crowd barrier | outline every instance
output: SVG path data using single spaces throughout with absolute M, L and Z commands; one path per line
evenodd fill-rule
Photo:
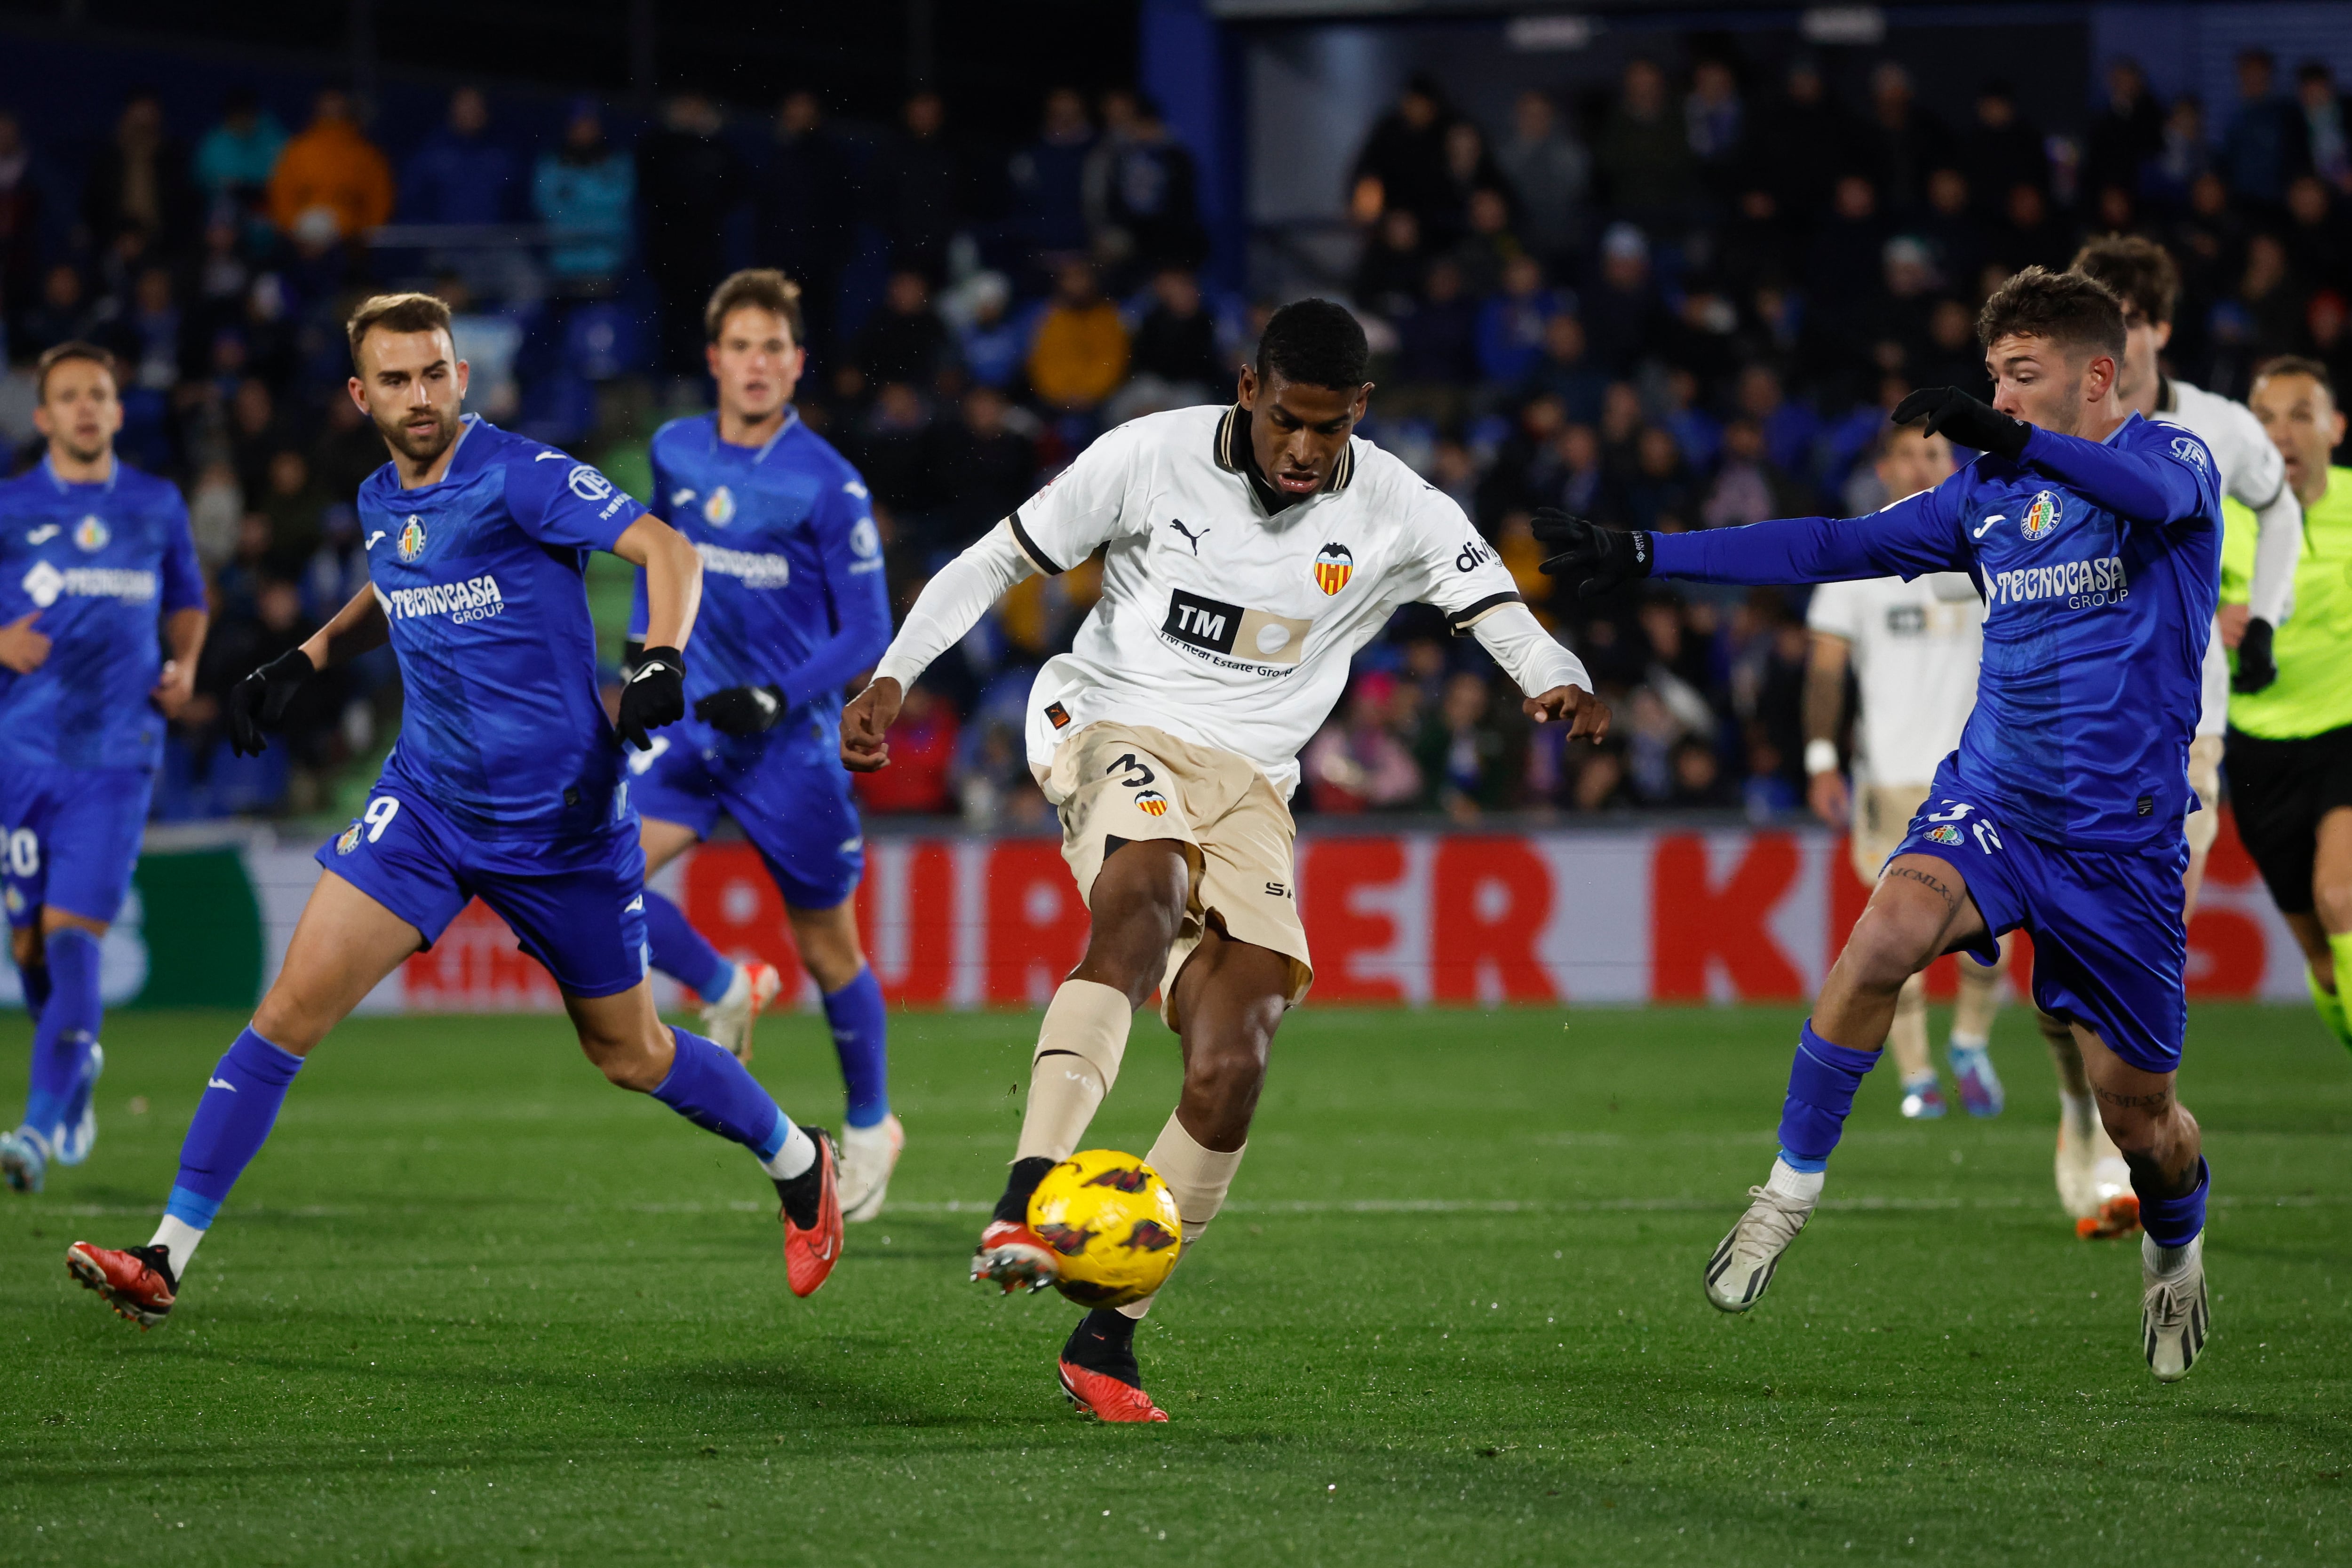
M 1369 828 L 1315 828 L 1301 837 L 1294 884 L 1318 970 L 1309 1005 L 1799 1002 L 1813 991 L 1867 898 L 1841 837 L 1821 829 L 1637 827 L 1515 832 L 1380 831 Z M 873 964 L 894 1005 L 915 1009 L 1040 1006 L 1081 952 L 1088 921 L 1053 839 L 891 835 L 873 839 L 856 910 Z M 207 846 L 151 847 L 139 864 L 133 894 L 104 947 L 103 984 L 110 1005 L 250 1005 L 273 973 L 319 870 L 309 847 L 255 831 Z M 2191 996 L 2298 1001 L 2305 995 L 2300 956 L 2226 816 L 2189 937 Z M 505 923 L 478 902 L 366 1001 L 375 1012 L 557 1011 L 558 996 L 543 969 L 518 951 Z M 787 1002 L 813 1006 L 775 888 L 748 844 L 719 842 L 688 853 L 654 879 L 724 952 L 769 960 L 784 973 Z M 1949 994 L 1952 960 L 1930 973 L 1931 993 Z M 0 1000 L 11 999 L 15 973 L 0 971 Z M 2023 994 L 2031 967 L 2024 962 L 2011 977 Z M 658 981 L 665 1005 L 681 994 Z

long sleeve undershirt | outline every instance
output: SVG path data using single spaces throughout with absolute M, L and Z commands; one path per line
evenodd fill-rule
M 2294 574 L 2304 542 L 2302 507 L 2293 489 L 2283 482 L 2273 499 L 2256 512 L 2258 534 L 2248 596 L 2249 614 L 2279 627 L 2293 612 Z
M 875 670 L 876 679 L 895 679 L 903 689 L 910 686 L 935 659 L 965 636 L 998 598 L 1036 569 L 1015 541 L 1009 519 L 958 555 L 929 581 Z

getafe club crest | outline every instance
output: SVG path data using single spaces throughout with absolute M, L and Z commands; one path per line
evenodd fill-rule
M 1947 824 L 1932 828 L 1926 836 L 1928 840 L 1948 846 L 1959 846 L 1963 841 L 1962 836 L 1958 828 Z
M 730 523 L 736 514 L 736 504 L 729 487 L 721 486 L 713 490 L 703 502 L 702 514 L 706 521 L 715 527 L 724 527 Z
M 396 540 L 396 550 L 399 559 L 404 563 L 413 563 L 421 557 L 426 543 L 426 532 L 418 516 L 411 515 L 406 520 Z
M 110 540 L 110 531 L 103 521 L 94 514 L 85 516 L 76 526 L 73 535 L 74 542 L 84 552 L 95 552 L 104 548 Z
M 1318 552 L 1314 563 L 1315 579 L 1319 588 L 1328 595 L 1336 595 L 1345 587 L 1352 575 L 1353 566 L 1352 553 L 1345 545 L 1335 542 L 1328 543 Z
M 2037 493 L 2020 523 L 2020 534 L 2028 541 L 2039 541 L 2053 532 L 2062 520 L 2062 509 L 2059 498 L 2052 491 L 2044 490 Z
M 346 856 L 353 851 L 361 841 L 363 830 L 362 822 L 355 820 L 335 839 L 335 851 L 340 856 Z

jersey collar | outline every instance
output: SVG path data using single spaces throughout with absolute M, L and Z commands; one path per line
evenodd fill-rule
M 42 470 L 60 494 L 69 494 L 75 482 L 64 479 L 55 469 L 50 453 L 45 448 L 40 465 Z M 114 489 L 121 468 L 120 457 L 110 452 L 106 478 L 97 485 L 105 493 L 110 494 Z
M 1259 475 L 1249 447 L 1250 415 L 1238 402 L 1228 408 L 1218 424 L 1213 444 L 1213 458 L 1222 469 L 1244 477 L 1263 509 L 1271 515 L 1310 497 L 1291 498 L 1274 489 Z M 1343 449 L 1320 494 L 1333 494 L 1344 490 L 1352 480 L 1354 467 L 1352 438 Z
M 783 418 L 777 430 L 766 442 L 751 452 L 749 461 L 754 467 L 761 465 L 774 448 L 801 421 L 794 405 L 787 404 Z M 730 450 L 741 451 L 746 449 L 720 442 L 718 437 L 719 416 L 715 411 L 710 416 L 709 430 L 709 453 L 715 458 L 722 445 L 728 445 Z

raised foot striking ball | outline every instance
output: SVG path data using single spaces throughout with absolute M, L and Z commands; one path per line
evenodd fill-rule
M 1091 1308 L 1109 1308 L 1139 1300 L 1157 1290 L 1173 1269 L 1181 1248 L 1181 1217 L 1174 1197 L 1158 1173 L 1134 1155 L 1107 1149 L 1077 1152 L 1048 1171 L 1031 1194 L 1027 1216 L 1030 1228 L 1058 1255 L 1055 1285 L 1066 1298 Z

